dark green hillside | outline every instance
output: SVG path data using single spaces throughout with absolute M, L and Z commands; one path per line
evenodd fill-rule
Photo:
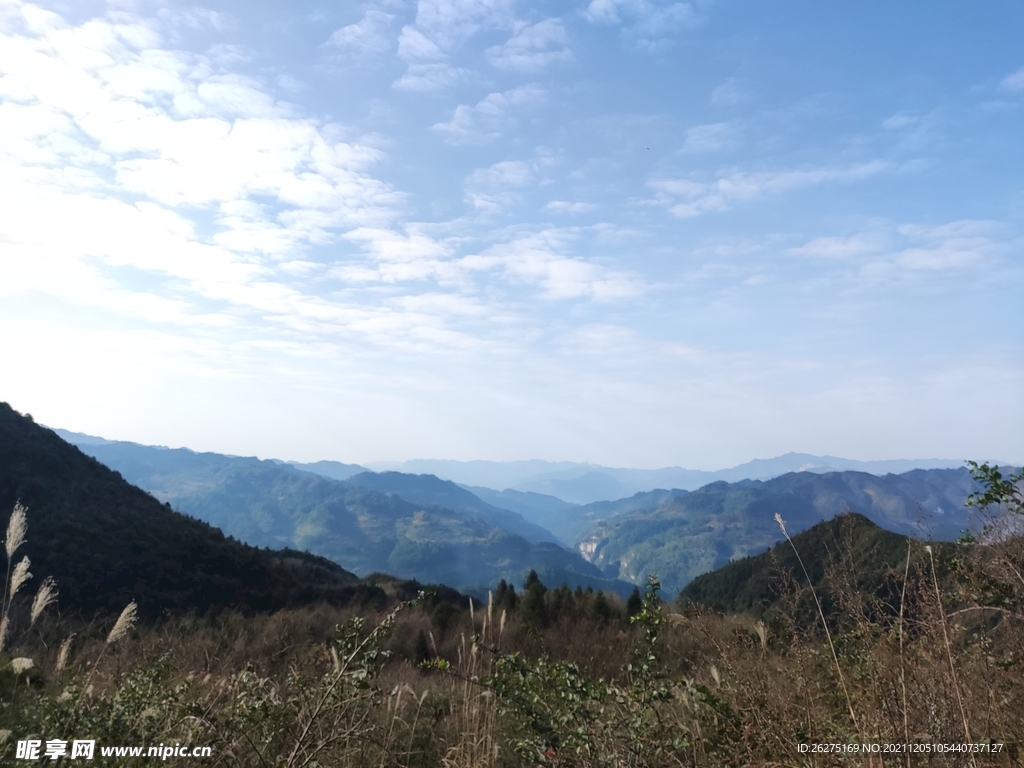
M 668 498 L 656 507 L 610 516 L 592 526 L 577 542 L 577 549 L 604 572 L 629 581 L 640 581 L 645 573 L 658 572 L 667 591 L 678 591 L 698 575 L 720 567 L 733 560 L 761 552 L 782 538 L 773 515 L 781 514 L 793 534 L 847 511 L 859 512 L 887 531 L 926 538 L 952 540 L 971 524 L 972 516 L 963 506 L 969 493 L 977 489 L 967 468 L 953 470 L 917 470 L 901 475 L 876 476 L 858 472 L 814 473 L 792 473 L 768 481 L 716 482 L 683 496 Z
M 443 480 L 428 474 L 416 475 L 397 472 L 365 472 L 350 477 L 347 482 L 382 493 L 396 495 L 408 501 L 465 512 L 481 518 L 491 524 L 535 542 L 555 542 L 556 538 L 549 530 L 526 520 L 518 513 L 489 504 L 472 493 L 451 481 Z
M 118 442 L 81 446 L 85 451 L 124 474 L 127 479 L 187 513 L 219 527 L 227 533 L 255 546 L 292 547 L 318 553 L 357 573 L 386 572 L 428 583 L 443 583 L 455 587 L 480 587 L 496 584 L 502 578 L 520 583 L 532 568 L 552 582 L 587 585 L 627 593 L 633 586 L 605 578 L 600 570 L 575 553 L 551 543 L 536 543 L 489 522 L 477 514 L 421 503 L 305 472 L 277 462 Z M 452 483 L 456 491 L 473 496 Z
M 903 567 L 907 556 L 908 538 L 882 529 L 863 516 L 855 513 L 847 513 L 820 523 L 792 538 L 825 609 L 830 604 L 827 568 L 845 557 L 856 566 L 844 571 L 852 580 L 851 587 L 863 594 L 871 594 L 881 597 L 890 571 Z M 787 581 L 803 588 L 806 581 L 792 546 L 784 540 L 762 554 L 740 559 L 694 579 L 680 593 L 678 601 L 681 606 L 693 603 L 723 612 L 749 612 L 759 616 L 782 596 Z
M 28 509 L 28 538 L 23 553 L 29 555 L 37 581 L 50 575 L 57 579 L 63 610 L 87 613 L 97 610 L 119 611 L 133 598 L 149 616 L 164 611 L 236 606 L 252 610 L 266 610 L 324 598 L 345 601 L 367 588 L 357 584 L 356 577 L 330 562 L 298 552 L 265 552 L 229 539 L 210 525 L 177 513 L 103 465 L 0 402 L 0 526 L 4 526 L 17 500 Z

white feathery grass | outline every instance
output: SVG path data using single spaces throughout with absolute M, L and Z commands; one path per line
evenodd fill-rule
M 72 643 L 75 636 L 73 633 L 67 637 L 61 644 L 59 648 L 55 668 L 55 670 L 58 674 L 66 668 L 67 663 L 69 656 Z
M 108 636 L 105 644 L 109 645 L 123 638 L 135 625 L 137 617 L 137 603 L 132 600 L 123 610 L 114 626 Z
M 971 743 L 972 739 L 965 707 L 962 698 L 950 641 L 946 625 L 946 617 L 942 602 L 942 598 L 938 583 L 933 551 L 931 545 L 926 545 L 925 549 L 929 557 L 931 572 L 936 598 L 936 603 L 940 619 L 946 653 L 955 694 L 967 743 Z M 970 764 L 976 768 L 977 763 L 972 753 L 970 757 Z
M 758 620 L 754 626 L 754 630 L 761 643 L 762 649 L 766 649 L 767 645 L 767 628 L 763 621 Z
M 22 558 L 14 568 L 10 581 L 9 600 L 13 600 L 14 597 L 25 583 L 33 577 L 29 571 L 30 561 L 27 556 Z
M 8 617 L 6 615 L 0 618 L 0 653 L 5 648 L 9 627 Z
M 829 628 L 822 609 L 821 604 L 808 572 L 796 547 L 787 531 L 784 521 L 780 513 L 775 513 L 774 518 L 792 549 L 800 565 L 811 592 L 830 648 L 834 663 L 848 707 L 848 712 L 854 727 L 860 735 L 861 731 L 852 703 L 850 696 Z
M 13 557 L 14 552 L 25 542 L 25 535 L 27 531 L 26 513 L 26 509 L 20 502 L 16 502 L 13 511 L 9 520 L 5 542 L 6 553 L 9 560 Z
M 20 674 L 31 669 L 35 666 L 33 659 L 26 657 L 16 657 L 9 663 L 15 675 Z
M 30 626 L 34 624 L 39 617 L 46 608 L 56 602 L 58 593 L 54 579 L 51 577 L 47 577 L 40 586 L 37 592 L 31 608 L 31 615 Z

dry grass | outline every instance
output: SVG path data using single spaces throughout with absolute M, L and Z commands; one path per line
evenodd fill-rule
M 52 726 L 88 728 L 106 743 L 188 743 L 213 745 L 215 766 L 337 766 L 341 768 L 511 768 L 515 766 L 728 766 L 1021 765 L 1018 754 L 838 757 L 800 752 L 801 743 L 1024 743 L 1024 579 L 1024 540 L 1010 539 L 961 550 L 944 571 L 924 545 L 913 544 L 893 579 L 898 603 L 889 605 L 855 588 L 857 563 L 839 552 L 828 574 L 834 612 L 828 616 L 805 585 L 794 582 L 765 623 L 748 616 L 704 612 L 666 613 L 655 642 L 644 646 L 645 628 L 566 614 L 542 630 L 526 624 L 518 613 L 479 607 L 457 614 L 441 628 L 427 610 L 412 604 L 395 613 L 364 613 L 321 605 L 248 618 L 235 614 L 170 619 L 136 628 L 134 604 L 127 607 L 114 625 L 80 626 L 76 643 L 52 617 L 41 614 L 55 593 L 45 580 L 27 614 L 36 634 L 19 636 L 7 665 L 14 677 L 0 677 L 0 710 L 15 736 Z M 513 660 L 519 672 L 496 685 L 502 663 L 507 673 Z M 800 623 L 813 599 L 818 622 Z M 429 638 L 429 663 L 421 667 L 422 637 Z

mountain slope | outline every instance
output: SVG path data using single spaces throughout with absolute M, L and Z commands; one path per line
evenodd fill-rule
M 38 580 L 50 575 L 56 579 L 64 612 L 120 611 L 130 600 L 136 600 L 144 614 L 154 615 L 163 611 L 235 606 L 261 611 L 324 598 L 347 602 L 360 587 L 355 576 L 330 562 L 298 552 L 264 552 L 229 539 L 210 525 L 177 513 L 54 434 L 0 402 L 0 525 L 4 525 L 17 500 L 28 509 L 28 542 L 16 556 L 27 555 Z
M 907 556 L 908 537 L 884 530 L 863 516 L 855 513 L 846 513 L 820 523 L 794 536 L 793 542 L 827 614 L 831 601 L 827 573 L 829 567 L 841 558 L 855 563 L 856 567 L 843 569 L 851 579 L 850 587 L 864 594 L 883 597 L 889 573 L 903 564 Z M 680 606 L 691 603 L 726 612 L 748 612 L 759 615 L 781 598 L 787 580 L 801 588 L 806 584 L 804 572 L 789 542 L 783 541 L 763 553 L 732 562 L 694 579 L 681 592 L 678 599 Z
M 600 571 L 575 552 L 550 543 L 536 543 L 494 525 L 476 514 L 420 503 L 302 471 L 282 463 L 125 443 L 82 445 L 84 450 L 159 498 L 256 546 L 301 548 L 328 558 L 361 575 L 378 571 L 455 587 L 476 587 L 496 584 L 502 578 L 520 584 L 532 568 L 553 583 L 582 584 L 627 593 L 631 585 L 607 580 Z
M 288 462 L 297 469 L 309 472 L 340 481 L 347 481 L 351 476 L 369 471 L 364 467 L 354 464 L 346 464 L 334 461 L 319 461 L 311 463 Z
M 526 492 L 509 489 L 499 491 L 480 486 L 462 486 L 467 490 L 491 505 L 516 512 L 528 521 L 553 532 L 552 526 L 557 526 L 568 512 L 579 506 L 553 496 L 531 492 Z M 560 543 L 567 544 L 570 540 L 559 536 Z
M 411 502 L 443 507 L 469 513 L 479 517 L 491 524 L 522 536 L 531 541 L 538 542 L 543 541 L 557 543 L 557 539 L 553 533 L 541 526 L 526 520 L 518 513 L 489 504 L 472 493 L 450 481 L 442 480 L 432 475 L 416 475 L 394 472 L 379 473 L 365 472 L 350 477 L 347 482 L 383 493 L 396 495 Z
M 698 575 L 736 559 L 764 550 L 782 537 L 773 515 L 781 514 L 792 532 L 798 532 L 845 511 L 859 512 L 883 528 L 899 533 L 948 540 L 956 538 L 972 519 L 963 505 L 968 494 L 976 488 L 966 468 L 952 470 L 917 470 L 901 475 L 875 476 L 857 472 L 818 474 L 806 472 L 788 474 L 769 481 L 749 481 L 733 484 L 716 482 L 686 495 L 669 499 L 657 506 L 611 517 L 597 523 L 576 541 L 577 549 L 605 573 L 635 581 L 652 571 L 659 573 L 667 590 L 677 591 Z

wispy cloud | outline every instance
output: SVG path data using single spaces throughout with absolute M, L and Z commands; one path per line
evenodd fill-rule
M 1024 91 L 1024 67 L 1021 68 L 1005 76 L 1001 81 L 1000 85 L 1003 90 L 1013 92 Z
M 516 191 L 533 183 L 536 177 L 536 168 L 533 164 L 523 161 L 503 161 L 485 168 L 477 169 L 467 177 L 465 184 L 466 192 L 466 200 L 478 210 L 496 212 L 509 205 L 517 199 Z
M 700 154 L 720 151 L 734 147 L 737 143 L 737 130 L 735 124 L 728 122 L 716 123 L 696 126 L 687 130 L 682 148 L 682 152 L 689 154 Z
M 813 239 L 801 246 L 789 249 L 790 254 L 832 260 L 845 260 L 879 251 L 884 245 L 884 241 L 875 235 L 865 234 L 859 234 L 849 237 L 821 237 Z
M 691 3 L 683 2 L 657 2 L 653 0 L 591 0 L 584 12 L 585 17 L 593 23 L 622 26 L 624 39 L 641 48 L 653 50 L 663 46 L 668 39 L 682 30 L 692 28 L 700 23 L 701 18 Z
M 395 17 L 375 7 L 367 8 L 361 21 L 337 29 L 324 44 L 356 55 L 381 54 L 393 50 L 396 44 L 395 37 L 392 32 L 391 25 Z
M 578 201 L 574 202 L 557 200 L 552 200 L 545 205 L 545 209 L 556 213 L 577 214 L 590 212 L 596 208 L 594 204 Z
M 711 212 L 723 211 L 739 203 L 752 201 L 767 195 L 778 194 L 831 182 L 842 183 L 856 181 L 876 175 L 889 167 L 887 163 L 877 160 L 851 166 L 839 167 L 825 167 L 765 172 L 732 172 L 709 182 L 680 179 L 653 180 L 647 185 L 657 192 L 657 201 L 668 206 L 671 213 L 679 218 L 690 218 Z
M 900 274 L 951 272 L 977 268 L 982 264 L 991 262 L 1008 252 L 1014 237 L 1005 224 L 986 220 L 959 220 L 938 225 L 907 224 L 881 227 L 849 236 L 829 236 L 816 238 L 800 246 L 789 249 L 790 254 L 857 270 L 851 274 L 871 280 L 890 279 Z
M 0 223 L 4 261 L 23 266 L 7 275 L 6 291 L 56 294 L 66 300 L 152 320 L 192 325 L 269 321 L 283 328 L 318 322 L 329 328 L 345 323 L 347 309 L 304 291 L 296 281 L 311 271 L 294 267 L 305 251 L 336 238 L 345 229 L 389 222 L 402 196 L 369 173 L 382 154 L 367 143 L 345 138 L 346 129 L 294 114 L 293 107 L 277 103 L 260 81 L 230 73 L 216 73 L 209 58 L 165 47 L 158 22 L 124 15 L 75 26 L 54 14 L 20 3 L 9 9 L 0 29 L 3 117 L 0 121 L 0 168 L 5 215 Z
M 748 100 L 750 95 L 739 83 L 735 78 L 730 78 L 714 88 L 711 95 L 711 103 L 716 106 L 721 107 L 734 107 L 739 105 Z
M 515 111 L 539 104 L 546 93 L 539 85 L 523 85 L 508 91 L 490 93 L 474 106 L 460 105 L 455 108 L 451 120 L 435 124 L 432 129 L 451 144 L 486 144 L 517 125 Z
M 513 36 L 503 45 L 490 47 L 485 52 L 492 65 L 505 70 L 525 72 L 536 72 L 553 64 L 568 62 L 572 57 L 568 45 L 568 35 L 560 20 L 552 18 L 533 24 L 519 23 Z
M 408 64 L 407 72 L 393 84 L 398 90 L 425 91 L 440 90 L 467 76 L 467 71 L 450 63 L 449 57 L 460 44 L 480 31 L 486 29 L 512 27 L 514 19 L 511 0 L 418 0 L 415 24 L 403 26 L 398 42 L 398 56 Z
M 529 285 L 538 285 L 549 299 L 589 298 L 599 301 L 614 301 L 636 297 L 645 290 L 645 283 L 637 276 L 626 271 L 612 269 L 582 258 L 565 255 L 565 251 L 575 234 L 561 230 L 546 230 L 488 248 L 478 255 L 467 256 L 460 261 L 466 269 L 476 271 L 498 270 L 508 278 Z

